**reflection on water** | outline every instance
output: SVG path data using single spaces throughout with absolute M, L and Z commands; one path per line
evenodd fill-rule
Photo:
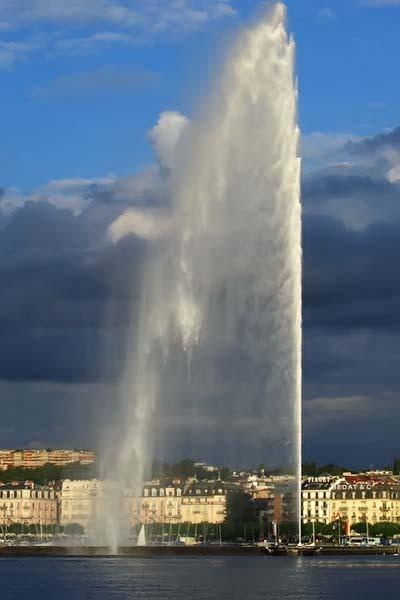
M 217 558 L 99 558 L 0 558 L 1 600 L 43 600 L 49 598 L 66 598 L 70 600 L 123 600 L 127 599 L 154 600 L 164 599 L 182 600 L 276 600 L 281 599 L 298 600 L 369 599 L 397 597 L 400 569 L 400 557 L 308 558 L 235 557 Z

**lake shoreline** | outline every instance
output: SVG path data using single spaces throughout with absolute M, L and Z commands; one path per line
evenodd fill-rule
M 84 557 L 102 558 L 107 557 L 135 557 L 139 558 L 152 557 L 181 557 L 190 556 L 194 557 L 209 556 L 246 556 L 250 557 L 275 556 L 289 557 L 306 556 L 362 556 L 397 555 L 399 551 L 398 546 L 352 547 L 330 547 L 326 546 L 314 548 L 310 547 L 277 547 L 268 549 L 263 547 L 220 546 L 145 546 L 141 547 L 135 546 L 120 547 L 117 554 L 113 553 L 109 547 L 102 546 L 6 546 L 0 547 L 0 557 L 26 557 L 30 556 L 47 557 L 51 556 L 71 558 Z

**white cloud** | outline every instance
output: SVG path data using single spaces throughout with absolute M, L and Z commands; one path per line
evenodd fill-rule
M 138 20 L 133 6 L 136 2 L 128 2 L 128 7 L 122 2 L 111 0 L 28 0 L 0 0 L 0 16 L 21 26 L 30 22 L 41 22 L 74 23 L 78 24 L 101 21 L 114 23 L 133 24 Z
M 117 199 L 115 200 L 131 201 L 149 191 L 158 192 L 161 185 L 159 170 L 156 165 L 152 165 L 133 175 L 116 179 L 113 189 L 113 196 Z
M 173 168 L 176 152 L 176 148 L 178 143 L 181 138 L 183 133 L 187 128 L 190 122 L 185 116 L 176 111 L 164 111 L 160 116 L 157 124 L 149 131 L 148 136 L 154 148 L 155 152 L 160 168 L 169 170 Z
M 33 22 L 42 23 L 50 23 L 65 25 L 89 26 L 99 23 L 106 23 L 124 30 L 138 33 L 146 37 L 163 33 L 181 34 L 189 30 L 195 30 L 208 22 L 231 16 L 236 13 L 231 0 L 70 0 L 28 0 L 0 0 L 0 19 L 19 27 L 24 27 Z M 102 40 L 98 36 L 97 41 Z
M 130 209 L 126 211 L 121 215 L 108 227 L 107 232 L 108 237 L 115 243 L 128 234 L 133 234 L 143 239 L 150 240 L 158 239 L 166 233 L 170 226 L 170 222 L 166 216 L 164 211 L 153 209 Z
M 14 188 L 6 189 L 4 194 L 0 199 L 0 210 L 4 215 L 8 215 L 28 202 L 46 202 L 60 209 L 68 210 L 76 215 L 81 213 L 91 200 L 88 193 L 93 186 L 101 187 L 103 189 L 109 189 L 115 184 L 115 177 L 110 176 L 105 178 L 89 179 L 82 178 L 76 179 L 60 179 L 51 181 L 29 194 L 22 194 L 18 189 Z
M 399 182 L 400 180 L 400 161 L 399 163 L 395 165 L 388 171 L 387 175 L 387 179 L 392 183 Z
M 78 215 L 91 203 L 94 189 L 104 192 L 112 191 L 112 197 L 116 203 L 121 201 L 134 203 L 139 198 L 141 203 L 146 194 L 151 193 L 152 198 L 161 198 L 165 190 L 166 183 L 161 176 L 165 169 L 173 169 L 177 143 L 190 121 L 178 112 L 170 111 L 161 114 L 158 123 L 148 134 L 153 145 L 159 165 L 154 164 L 129 177 L 118 178 L 113 175 L 99 178 L 72 178 L 52 180 L 27 195 L 16 188 L 8 188 L 0 193 L 0 212 L 4 215 L 9 215 L 29 202 L 45 202 L 58 208 L 71 211 L 74 215 Z M 107 234 L 115 242 L 125 235 L 132 233 L 145 239 L 159 238 L 171 226 L 165 211 L 158 208 L 144 206 L 137 206 L 125 212 L 110 225 Z
M 112 45 L 116 44 L 125 45 L 129 45 L 137 43 L 136 37 L 130 34 L 112 31 L 104 31 L 82 37 L 62 38 L 64 39 L 57 40 L 53 47 L 57 50 L 73 54 L 90 51 L 96 49 L 100 46 Z
M 354 136 L 354 135 L 346 133 L 328 133 L 316 131 L 302 136 L 301 144 L 302 148 L 302 154 L 303 158 L 312 159 L 317 159 L 343 148 L 343 147 L 348 141 L 360 139 Z
M 0 68 L 9 68 L 14 66 L 16 62 L 26 59 L 30 53 L 34 51 L 36 47 L 33 43 L 22 42 L 4 41 L 0 40 Z
M 176 38 L 200 29 L 209 23 L 234 16 L 236 12 L 232 5 L 232 0 L 30 0 L 0 0 L 0 31 L 12 29 L 30 30 L 33 23 L 42 40 L 42 46 L 51 51 L 55 50 L 72 53 L 92 50 L 110 44 L 142 44 L 155 39 L 169 37 Z M 28 44 L 19 40 L 3 41 L 0 50 L 0 67 L 10 67 L 18 60 L 26 56 L 29 49 Z M 98 31 L 98 27 L 105 27 L 105 31 Z M 74 28 L 79 30 L 79 37 L 74 32 Z
M 91 51 L 111 44 L 128 45 L 142 44 L 158 38 L 172 37 L 176 38 L 204 27 L 207 23 L 236 15 L 231 0 L 67 0 L 28 0 L 0 0 L 0 32 L 15 29 L 28 29 L 34 23 L 41 39 L 40 47 L 51 52 L 55 50 L 75 54 Z M 0 68 L 12 68 L 18 61 L 26 59 L 37 46 L 28 41 L 14 40 L 0 41 Z M 84 34 L 77 37 L 71 32 L 73 27 L 78 27 Z M 92 30 L 102 24 L 112 29 L 102 31 Z M 58 26 L 53 32 L 49 26 Z M 46 28 L 40 29 L 41 25 Z
M 307 172 L 329 167 L 336 166 L 345 167 L 348 163 L 348 155 L 342 151 L 348 141 L 358 141 L 360 138 L 348 133 L 326 133 L 316 131 L 301 137 L 301 154 L 303 162 L 303 170 Z
M 104 187 L 108 187 L 114 184 L 116 180 L 114 176 L 107 176 L 109 177 L 97 178 L 72 178 L 52 180 L 46 184 L 45 189 L 49 191 L 57 191 L 65 193 L 78 190 L 83 191 L 94 185 Z
M 121 215 L 108 227 L 107 235 L 115 243 L 128 234 L 132 234 L 147 240 L 153 240 L 162 237 L 171 227 L 170 219 L 165 210 L 143 207 L 136 207 L 126 211 Z M 161 176 L 173 170 L 176 162 L 178 144 L 190 122 L 186 117 L 176 111 L 166 111 L 161 114 L 157 123 L 148 133 L 148 137 L 153 146 L 157 160 Z M 137 176 L 133 179 L 126 180 L 119 192 L 126 196 L 127 188 L 132 194 L 132 189 L 135 189 L 135 193 L 150 189 L 154 192 L 162 188 L 162 181 L 155 173 L 153 168 L 141 175 Z M 114 189 L 118 195 L 120 185 Z

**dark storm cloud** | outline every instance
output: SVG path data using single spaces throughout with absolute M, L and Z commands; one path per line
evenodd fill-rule
M 389 132 L 366 138 L 358 142 L 350 141 L 345 146 L 346 150 L 354 154 L 369 154 L 386 147 L 391 147 L 400 149 L 400 127 L 398 127 Z
M 361 196 L 365 199 L 371 200 L 377 204 L 386 202 L 399 197 L 399 187 L 386 180 L 375 180 L 368 176 L 335 174 L 337 175 L 324 175 L 307 179 L 303 184 L 303 197 L 307 208 L 310 203 L 322 202 L 327 198 L 341 198 L 345 197 L 354 198 L 354 196 Z
M 111 346 L 115 355 L 122 347 L 134 289 L 138 284 L 137 271 L 145 248 L 143 242 L 131 236 L 114 246 L 105 241 L 105 229 L 114 217 L 115 207 L 104 209 L 104 203 L 93 198 L 90 208 L 77 216 L 43 202 L 28 203 L 13 213 L 3 225 L 0 237 L 0 319 L 0 379 L 16 380 L 81 381 L 99 379 L 102 349 Z M 119 367 L 108 360 L 108 376 L 115 377 Z
M 302 185 L 303 209 L 305 214 L 323 215 L 338 219 L 353 229 L 363 229 L 372 223 L 400 221 L 400 184 L 396 182 L 391 182 L 386 179 L 378 179 L 368 176 L 362 176 L 358 174 L 345 174 L 341 173 L 332 175 L 321 174 L 306 178 Z
M 303 294 L 304 342 L 303 346 L 304 438 L 304 452 L 306 457 L 324 461 L 336 460 L 352 468 L 384 465 L 396 455 L 396 425 L 400 417 L 400 357 L 398 352 L 400 316 L 400 281 L 397 257 L 400 250 L 400 187 L 397 182 L 387 180 L 391 169 L 396 166 L 400 128 L 390 133 L 347 144 L 345 150 L 357 161 L 307 176 L 303 182 L 303 245 L 304 257 Z
M 304 280 L 303 302 L 305 326 L 347 328 L 390 329 L 400 327 L 400 270 L 396 258 L 400 253 L 400 223 L 375 223 L 361 231 L 350 230 L 342 222 L 326 217 L 307 215 L 303 222 Z
M 97 350 L 102 343 L 122 344 L 123 331 L 131 313 L 130 304 L 138 294 L 138 274 L 145 250 L 145 242 L 130 236 L 115 246 L 107 243 L 105 233 L 109 224 L 128 206 L 160 205 L 164 199 L 155 193 L 124 194 L 121 182 L 108 191 L 94 186 L 85 192 L 90 204 L 77 216 L 43 202 L 29 202 L 12 213 L 3 224 L 0 240 L 0 326 L 3 333 L 0 343 L 0 377 L 7 379 L 80 380 L 96 378 L 99 372 Z M 360 231 L 351 230 L 339 219 L 312 214 L 328 198 L 349 198 L 349 203 L 359 196 L 387 205 L 398 193 L 398 187 L 383 181 L 377 183 L 369 178 L 331 176 L 305 182 L 303 188 L 304 217 L 303 222 L 304 266 L 304 322 L 307 329 L 396 329 L 400 323 L 397 307 L 400 299 L 400 280 L 395 256 L 400 253 L 400 223 L 375 223 Z

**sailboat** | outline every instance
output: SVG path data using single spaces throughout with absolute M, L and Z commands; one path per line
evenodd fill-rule
M 146 546 L 146 535 L 145 526 L 146 525 L 142 524 L 137 541 L 137 546 Z

